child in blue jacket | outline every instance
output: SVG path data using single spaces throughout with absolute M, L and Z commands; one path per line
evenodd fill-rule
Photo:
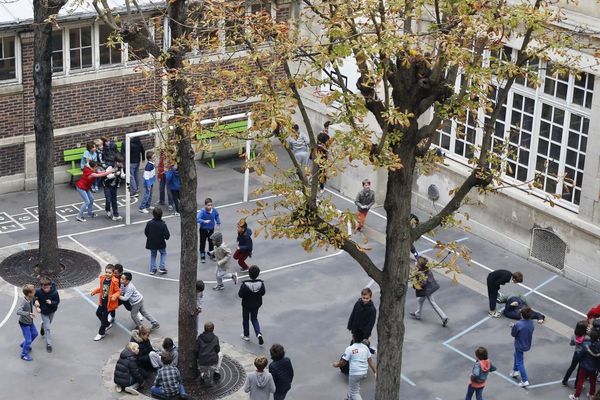
M 521 309 L 521 320 L 511 325 L 511 334 L 514 338 L 514 345 L 515 349 L 514 354 L 514 365 L 512 370 L 510 376 L 517 379 L 520 373 L 521 381 L 519 385 L 524 388 L 529 386 L 528 376 L 527 375 L 524 364 L 524 352 L 529 351 L 531 347 L 534 328 L 534 322 L 531 320 L 533 312 L 528 306 Z
M 168 190 L 170 191 L 173 201 L 175 209 L 173 215 L 178 216 L 180 215 L 180 184 L 181 184 L 178 172 L 176 165 L 172 165 L 169 169 L 165 174 L 166 181 Z
M 215 226 L 220 227 L 221 224 L 219 214 L 217 210 L 213 208 L 213 200 L 210 198 L 205 198 L 205 206 L 197 214 L 196 220 L 199 225 L 200 241 L 200 250 L 201 262 L 205 264 L 206 248 L 206 241 L 208 241 L 209 247 L 209 254 L 212 260 L 214 260 L 214 253 L 213 255 L 214 246 L 211 236 L 214 232 Z

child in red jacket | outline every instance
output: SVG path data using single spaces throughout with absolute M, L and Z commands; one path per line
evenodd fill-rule
M 120 294 L 120 286 L 119 279 L 113 276 L 114 265 L 108 264 L 105 268 L 105 273 L 99 277 L 99 287 L 95 288 L 90 292 L 92 296 L 100 293 L 96 315 L 101 323 L 98 333 L 93 340 L 97 341 L 101 340 L 105 335 L 107 330 L 112 327 L 112 323 L 109 323 L 108 316 L 112 310 L 116 310 L 119 304 L 118 302 Z
M 482 347 L 478 347 L 475 352 L 477 360 L 473 366 L 469 380 L 468 388 L 465 400 L 471 400 L 474 393 L 477 400 L 483 400 L 482 392 L 485 387 L 488 376 L 489 373 L 495 371 L 496 367 L 491 362 L 488 358 L 488 353 L 486 348 Z

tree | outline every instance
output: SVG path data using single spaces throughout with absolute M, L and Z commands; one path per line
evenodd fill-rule
M 35 105 L 35 113 L 34 128 L 36 144 L 36 155 L 39 233 L 39 259 L 38 270 L 41 275 L 54 275 L 60 271 L 60 267 L 56 219 L 54 183 L 54 167 L 53 152 L 47 149 L 54 149 L 54 140 L 52 112 L 52 92 L 51 88 L 52 72 L 51 56 L 52 52 L 51 41 L 51 36 L 53 21 L 62 7 L 66 4 L 66 0 L 34 0 L 34 68 L 33 72 Z
M 493 136 L 509 90 L 518 78 L 539 85 L 536 60 L 554 60 L 552 73 L 574 72 L 577 58 L 566 50 L 592 50 L 593 46 L 584 29 L 565 30 L 558 26 L 563 15 L 558 6 L 542 0 L 515 3 L 503 1 L 461 0 L 456 1 L 302 0 L 303 10 L 295 25 L 274 21 L 268 13 L 251 14 L 245 18 L 244 29 L 238 29 L 236 43 L 247 52 L 247 69 L 215 68 L 222 82 L 250 83 L 247 93 L 261 97 L 252 109 L 257 141 L 263 144 L 261 157 L 251 162 L 259 175 L 271 164 L 275 167 L 274 177 L 262 189 L 280 196 L 271 204 L 260 202 L 250 213 L 259 217 L 260 228 L 254 231 L 267 237 L 300 239 L 306 251 L 318 246 L 344 249 L 381 288 L 378 328 L 378 369 L 376 399 L 399 399 L 404 323 L 404 304 L 413 279 L 409 257 L 411 244 L 422 235 L 438 227 L 452 226 L 461 223 L 456 215 L 472 191 L 487 193 L 504 188 L 503 174 L 509 172 L 515 155 L 510 146 L 510 133 L 503 140 Z M 384 206 L 387 215 L 385 261 L 381 268 L 372 261 L 367 249 L 346 232 L 346 224 L 355 224 L 354 213 L 348 210 L 339 213 L 329 198 L 318 199 L 319 177 L 339 174 L 348 166 L 348 160 L 358 160 L 368 167 L 387 170 L 387 193 Z M 432 144 L 443 124 L 454 120 L 464 126 L 468 120 L 482 131 L 483 145 L 469 147 L 471 173 L 452 193 L 452 198 L 441 210 L 419 225 L 413 226 L 410 221 L 413 179 L 417 173 L 436 173 L 442 159 Z M 317 151 L 317 137 L 304 102 L 314 90 L 332 86 L 338 88 L 319 97 L 331 113 L 331 119 L 345 128 L 337 128 L 326 158 Z M 292 113 L 300 114 L 315 159 L 310 167 L 301 166 L 286 142 L 292 134 Z M 435 266 L 457 272 L 457 253 L 468 257 L 468 252 L 454 243 L 439 244 L 440 248 L 456 250 L 456 254 Z M 213 1 L 206 17 L 220 20 L 232 12 L 232 1 Z M 286 152 L 293 165 L 291 169 L 277 168 L 280 164 L 272 145 L 274 135 Z M 342 67 L 355 69 L 358 78 L 354 83 L 343 80 Z M 519 51 L 515 57 L 507 56 L 505 45 L 510 44 Z M 540 185 L 534 180 L 522 183 L 530 190 Z M 473 117 L 480 109 L 486 114 L 482 121 Z M 568 187 L 569 176 L 555 177 Z M 549 192 L 549 201 L 556 197 Z
M 188 92 L 189 79 L 184 75 L 184 59 L 188 49 L 188 16 L 187 2 L 183 0 L 168 1 L 166 8 L 166 16 L 169 22 L 171 45 L 164 51 L 155 40 L 150 27 L 157 20 L 146 17 L 135 1 L 126 0 L 127 10 L 126 15 L 115 16 L 105 1 L 93 0 L 93 4 L 100 18 L 115 31 L 115 44 L 121 41 L 129 44 L 133 54 L 149 54 L 151 61 L 146 73 L 150 76 L 156 74 L 167 81 L 168 86 L 166 98 L 160 100 L 167 102 L 172 115 L 170 119 L 171 129 L 164 130 L 172 159 L 177 160 L 181 181 L 180 200 L 181 250 L 179 289 L 178 343 L 180 350 L 180 369 L 184 380 L 192 379 L 196 371 L 194 355 L 196 332 L 195 314 L 196 308 L 196 297 L 195 286 L 197 275 L 197 232 L 195 218 L 197 207 L 196 193 L 197 179 L 192 143 L 193 131 L 191 103 L 192 99 Z M 158 37 L 162 32 L 159 22 L 153 26 Z

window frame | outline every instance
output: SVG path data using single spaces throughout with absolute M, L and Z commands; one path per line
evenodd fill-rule
M 6 37 L 14 37 L 14 48 L 15 70 L 15 78 L 4 79 L 0 79 L 0 85 L 11 85 L 18 84 L 22 83 L 21 56 L 21 45 L 20 36 L 15 32 L 8 31 L 6 32 L 0 32 L 0 39 L 4 39 Z

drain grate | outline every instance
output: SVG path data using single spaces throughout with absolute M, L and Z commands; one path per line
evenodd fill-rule
M 564 265 L 567 247 L 566 243 L 557 235 L 552 230 L 541 228 L 534 228 L 532 234 L 532 241 L 531 245 L 530 256 L 549 265 L 561 270 L 564 269 Z

